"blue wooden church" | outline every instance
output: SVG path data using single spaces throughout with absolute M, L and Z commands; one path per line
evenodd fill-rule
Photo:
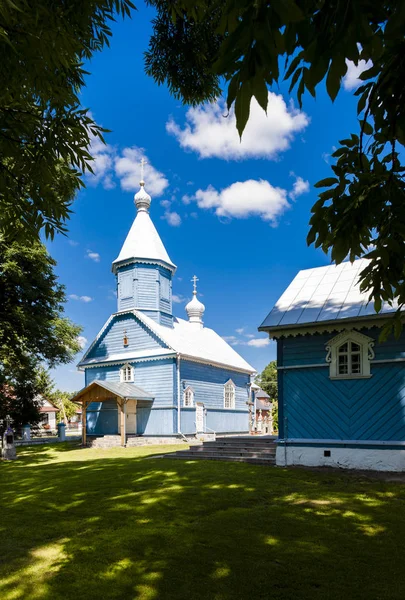
M 314 466 L 329 465 L 351 468 L 405 471 L 405 330 L 397 341 L 393 336 L 386 342 L 379 343 L 380 330 L 387 318 L 396 308 L 386 304 L 378 315 L 358 285 L 358 275 L 368 263 L 364 259 L 353 262 L 300 271 L 260 327 L 277 341 L 278 384 L 279 388 L 279 437 L 276 459 L 278 465 L 301 465 Z
M 151 200 L 142 181 L 140 191 L 135 195 L 136 217 L 119 254 L 112 267 L 117 283 L 117 312 L 110 316 L 78 365 L 85 373 L 85 388 L 74 397 L 83 405 L 83 442 L 87 436 L 121 435 L 121 445 L 126 445 L 128 436 L 178 436 L 199 433 L 248 432 L 248 403 L 250 396 L 251 379 L 256 371 L 242 357 L 215 332 L 203 325 L 204 305 L 197 299 L 196 276 L 192 300 L 186 306 L 187 320 L 175 318 L 172 307 L 172 279 L 176 270 L 149 215 Z

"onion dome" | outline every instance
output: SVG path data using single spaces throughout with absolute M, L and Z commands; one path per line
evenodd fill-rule
M 142 179 L 140 182 L 141 189 L 134 195 L 134 202 L 138 211 L 148 212 L 151 204 L 151 197 L 146 191 L 144 187 L 145 183 Z
M 193 296 L 192 300 L 186 305 L 185 309 L 187 313 L 190 322 L 198 325 L 203 326 L 203 322 L 202 318 L 205 311 L 205 306 L 197 298 L 197 292 L 196 285 L 198 280 L 195 275 L 192 280 L 194 285 Z

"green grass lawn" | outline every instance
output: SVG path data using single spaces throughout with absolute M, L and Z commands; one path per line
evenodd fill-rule
M 22 449 L 17 462 L 0 464 L 0 600 L 90 600 L 117 599 L 122 600 L 211 599 L 215 600 L 262 599 L 294 600 L 299 599 L 405 599 L 405 486 L 343 473 L 288 470 L 243 464 L 181 461 L 156 458 L 152 455 L 175 447 L 156 447 L 103 450 L 81 449 L 71 443 Z

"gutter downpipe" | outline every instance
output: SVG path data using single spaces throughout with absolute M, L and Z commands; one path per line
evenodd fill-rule
M 180 366 L 180 362 L 181 358 L 178 352 L 176 356 L 177 376 L 177 428 L 178 434 L 182 437 L 185 442 L 189 443 L 187 439 L 181 431 L 181 389 Z

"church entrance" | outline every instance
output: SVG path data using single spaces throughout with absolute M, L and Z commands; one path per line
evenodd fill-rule
M 200 402 L 196 402 L 196 432 L 199 433 L 204 433 L 204 404 Z
M 137 434 L 137 415 L 136 404 L 137 404 L 136 400 L 128 400 L 126 407 L 126 434 Z

